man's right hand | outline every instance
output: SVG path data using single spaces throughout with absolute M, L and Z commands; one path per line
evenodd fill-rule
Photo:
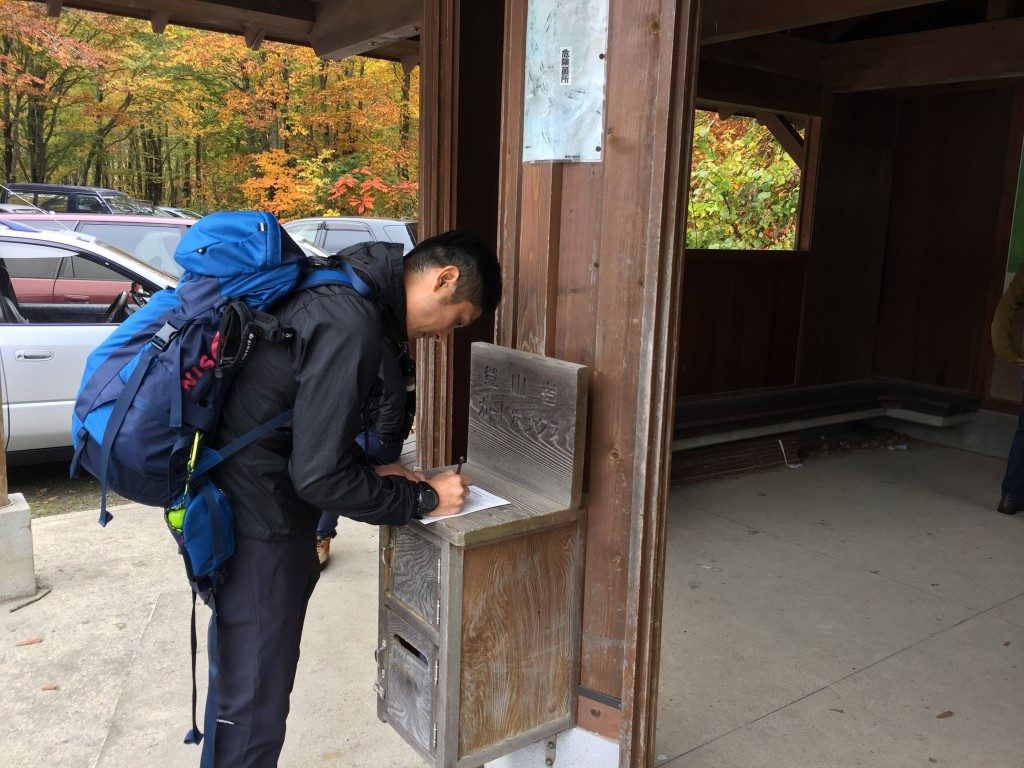
M 459 512 L 468 494 L 467 487 L 470 479 L 464 474 L 456 474 L 452 469 L 428 479 L 428 482 L 438 494 L 439 502 L 437 509 L 430 516 L 449 516 Z

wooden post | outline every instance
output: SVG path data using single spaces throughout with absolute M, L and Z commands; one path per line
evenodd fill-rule
M 457 80 L 454 76 L 457 65 L 457 0 L 424 0 L 421 36 L 420 157 L 419 222 L 421 240 L 452 228 L 455 220 L 455 197 Z M 452 345 L 447 341 L 438 345 L 421 339 L 417 348 L 417 453 L 420 466 L 437 466 L 446 462 L 450 438 L 450 403 L 451 395 Z
M 497 333 L 501 343 L 588 365 L 593 372 L 585 483 L 589 489 L 580 683 L 580 712 L 599 711 L 598 720 L 612 726 L 620 738 L 622 766 L 653 765 L 660 638 L 667 469 L 674 412 L 674 385 L 698 28 L 696 0 L 673 2 L 610 0 L 603 163 L 523 166 L 521 159 L 526 0 L 508 0 L 506 21 L 500 243 L 506 285 L 517 285 L 513 304 L 503 307 Z
M 497 243 L 499 142 L 503 5 L 474 3 L 469 0 L 425 0 L 421 33 L 420 236 L 424 238 L 454 228 L 470 228 L 494 248 Z M 466 398 L 471 342 L 493 340 L 493 319 L 486 317 L 439 345 L 421 341 L 418 348 L 418 455 L 421 466 L 439 466 L 464 451 L 467 425 L 465 408 L 454 406 Z

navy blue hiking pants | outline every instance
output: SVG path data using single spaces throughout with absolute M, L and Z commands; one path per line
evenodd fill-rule
M 1010 497 L 1018 501 L 1024 501 L 1024 406 L 1023 404 L 1018 419 L 1018 426 L 1012 441 L 1005 473 L 1002 485 L 1002 495 Z
M 202 765 L 218 768 L 271 768 L 277 766 L 285 735 L 285 726 L 299 654 L 301 636 L 307 605 L 320 574 L 313 536 L 296 541 L 270 542 L 236 536 L 236 551 L 227 564 L 226 578 L 216 593 L 216 609 L 211 620 L 211 688 L 216 695 L 209 695 Z

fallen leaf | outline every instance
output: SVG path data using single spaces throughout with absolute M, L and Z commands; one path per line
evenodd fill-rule
M 57 496 L 52 496 L 47 498 L 43 501 L 46 503 L 51 503 L 56 501 L 61 497 Z
M 946 710 L 936 716 L 937 719 L 943 719 L 951 717 L 954 715 L 954 711 Z
M 1006 647 L 1011 645 L 1011 643 L 1010 641 L 1006 641 L 1003 643 L 1004 647 Z
M 16 643 L 16 647 L 27 646 L 37 644 L 43 642 L 43 637 L 33 637 L 20 641 Z
M 834 708 L 830 708 L 830 711 L 838 713 L 845 713 L 845 709 Z
M 52 683 L 48 683 L 42 687 L 42 691 L 55 691 L 60 689 L 59 685 Z

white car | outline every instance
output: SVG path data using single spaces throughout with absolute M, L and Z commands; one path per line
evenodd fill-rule
M 69 454 L 71 413 L 88 354 L 99 345 L 130 312 L 156 291 L 176 286 L 177 278 L 91 236 L 72 232 L 42 232 L 26 225 L 3 220 L 0 213 L 0 393 L 2 397 L 5 444 L 10 463 L 62 458 Z

